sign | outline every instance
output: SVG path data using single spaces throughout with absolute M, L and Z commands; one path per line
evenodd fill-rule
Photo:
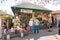
M 21 9 L 20 13 L 21 12 L 28 13 L 32 13 L 32 10 Z

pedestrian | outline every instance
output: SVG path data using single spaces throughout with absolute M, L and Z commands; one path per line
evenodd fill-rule
M 4 29 L 4 32 L 2 33 L 6 34 L 7 33 L 7 29 Z
M 37 17 L 34 21 L 34 33 L 39 33 L 39 25 L 40 23 Z
M 60 36 L 60 19 L 59 22 L 58 26 L 59 30 L 58 29 L 59 32 L 58 33 Z
M 24 37 L 24 31 L 22 26 L 20 29 L 20 33 L 21 37 Z
M 29 32 L 32 32 L 33 25 L 33 21 L 34 20 L 30 19 L 29 24 L 30 29 Z

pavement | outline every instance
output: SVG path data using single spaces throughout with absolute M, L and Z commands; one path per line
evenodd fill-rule
M 51 31 L 53 32 L 48 32 L 48 30 L 47 29 L 43 30 L 40 30 L 38 34 L 36 34 L 32 33 L 22 38 L 18 37 L 13 38 L 10 40 L 60 40 L 59 38 L 60 38 L 59 34 L 58 36 L 58 32 L 57 28 L 55 28 Z

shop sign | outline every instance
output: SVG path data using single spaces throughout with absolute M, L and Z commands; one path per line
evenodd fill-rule
M 21 9 L 20 13 L 21 12 L 28 13 L 32 13 L 32 10 Z

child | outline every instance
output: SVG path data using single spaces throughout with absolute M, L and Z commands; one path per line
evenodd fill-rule
M 20 29 L 21 37 L 24 37 L 24 32 L 22 31 L 24 31 L 21 25 Z
M 7 33 L 7 29 L 4 29 L 4 32 L 2 33 L 6 34 Z
M 14 29 L 13 28 L 9 29 L 12 31 L 10 32 L 14 32 Z

